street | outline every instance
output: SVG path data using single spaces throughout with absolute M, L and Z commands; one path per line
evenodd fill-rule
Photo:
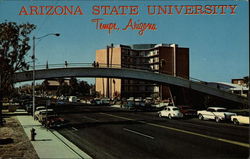
M 57 106 L 56 111 L 64 118 L 69 121 L 68 126 L 57 131 L 95 159 L 112 159 L 123 158 L 127 159 L 164 158 L 248 158 L 249 154 L 249 128 L 246 126 L 236 126 L 231 123 L 217 123 L 213 121 L 201 121 L 196 118 L 190 119 L 176 119 L 172 120 L 165 118 L 159 118 L 156 112 L 146 112 L 140 111 L 136 112 L 107 106 Z

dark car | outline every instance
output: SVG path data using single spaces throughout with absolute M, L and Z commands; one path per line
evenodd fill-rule
M 66 125 L 66 121 L 62 118 L 58 116 L 54 115 L 55 116 L 48 116 L 42 123 L 43 125 L 49 128 L 54 128 L 52 129 L 60 128 Z
M 186 105 L 178 105 L 180 106 L 176 106 L 180 109 L 181 113 L 183 113 L 184 117 L 195 117 L 197 115 L 197 111 L 191 107 Z

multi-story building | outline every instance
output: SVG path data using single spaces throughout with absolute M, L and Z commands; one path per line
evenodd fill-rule
M 109 67 L 122 67 L 138 69 L 143 69 L 156 72 L 157 73 L 162 73 L 189 79 L 189 48 L 182 48 L 175 44 L 137 44 L 129 46 L 127 45 L 108 46 L 107 48 L 98 50 L 96 52 L 96 62 L 98 62 L 100 67 L 109 65 Z M 163 86 L 159 84 L 154 83 L 140 80 L 105 78 L 96 78 L 96 91 L 100 93 L 103 96 L 112 98 L 116 96 L 125 97 L 127 98 L 132 96 L 135 97 L 159 97 L 162 99 L 166 99 L 170 97 L 171 93 L 168 86 Z
M 63 83 L 67 85 L 70 85 L 70 80 L 68 79 L 47 79 L 43 81 L 43 85 L 47 85 L 46 88 L 47 86 L 46 90 L 47 89 L 46 91 L 47 95 L 56 95 L 58 87 L 60 86 L 60 83 Z
M 239 79 L 234 79 L 230 80 L 233 81 L 230 83 L 234 84 L 246 86 L 247 84 L 244 80 L 243 78 Z

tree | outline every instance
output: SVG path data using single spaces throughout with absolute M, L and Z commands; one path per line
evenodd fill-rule
M 59 78 L 58 80 L 59 84 L 59 88 L 58 86 L 56 94 L 58 96 L 62 95 L 66 96 L 70 94 L 69 93 L 70 88 L 66 82 L 65 82 L 64 78 Z
M 47 79 L 45 79 L 42 83 L 41 85 L 43 94 L 44 96 L 44 93 L 48 91 L 49 87 L 49 83 Z
M 249 76 L 245 76 L 244 78 L 243 76 L 244 83 L 246 83 L 246 86 L 249 87 Z
M 26 61 L 26 56 L 31 47 L 30 47 L 29 43 L 30 37 L 29 39 L 29 34 L 36 28 L 35 25 L 27 23 L 28 24 L 18 24 L 14 22 L 4 22 L 0 24 L 0 89 L 1 87 L 0 94 L 0 125 L 2 125 L 2 102 L 3 96 L 9 96 L 12 91 L 13 87 L 13 76 L 16 71 L 19 71 L 26 70 L 30 67 Z
M 69 81 L 70 88 L 69 93 L 69 95 L 74 96 L 78 94 L 79 88 L 78 82 L 76 78 L 75 77 L 71 77 Z
M 69 95 L 70 87 L 70 85 L 69 87 L 67 83 L 64 83 L 58 87 L 57 92 L 57 96 L 63 95 L 64 96 L 68 96 Z
M 80 81 L 79 86 L 79 92 L 82 96 L 86 96 L 89 95 L 91 87 L 86 81 Z

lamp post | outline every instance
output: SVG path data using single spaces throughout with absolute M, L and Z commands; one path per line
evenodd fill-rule
M 33 105 L 33 112 L 32 110 L 33 114 L 33 118 L 35 119 L 34 113 L 35 111 L 35 40 L 37 39 L 41 39 L 51 35 L 57 36 L 61 36 L 60 35 L 59 33 L 49 33 L 51 34 L 47 34 L 43 36 L 39 37 L 37 37 L 33 36 L 33 48 L 32 53 L 33 69 L 33 82 L 32 86 L 33 94 L 33 102 L 32 107 Z

